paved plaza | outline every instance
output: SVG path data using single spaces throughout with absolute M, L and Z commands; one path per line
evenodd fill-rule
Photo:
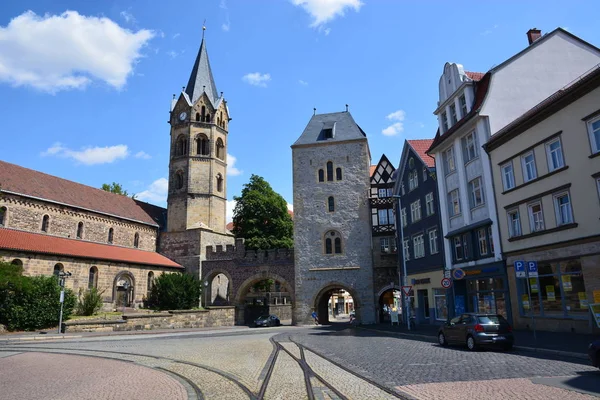
M 592 399 L 600 397 L 600 372 L 581 359 L 516 350 L 509 352 L 484 351 L 470 352 L 460 347 L 441 347 L 430 340 L 420 337 L 399 337 L 369 330 L 343 327 L 288 327 L 249 329 L 236 327 L 231 329 L 101 336 L 95 335 L 81 335 L 46 341 L 20 340 L 0 341 L 0 399 L 295 399 L 535 399 Z

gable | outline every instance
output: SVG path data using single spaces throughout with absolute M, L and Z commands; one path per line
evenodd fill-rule
M 371 184 L 388 184 L 393 183 L 393 176 L 395 168 L 387 158 L 384 154 L 377 165 L 372 169 L 371 178 Z

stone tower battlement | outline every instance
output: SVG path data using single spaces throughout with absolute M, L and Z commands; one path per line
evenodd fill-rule
M 272 264 L 293 263 L 294 259 L 294 249 L 279 249 L 257 250 L 245 249 L 244 238 L 237 238 L 234 245 L 226 245 L 224 250 L 222 245 L 212 246 L 206 246 L 206 261 L 230 260 L 235 261 L 241 264 L 248 265 L 254 264 L 259 265 Z

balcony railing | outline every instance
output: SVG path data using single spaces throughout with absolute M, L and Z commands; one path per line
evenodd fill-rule
M 388 206 L 393 205 L 394 201 L 393 202 L 394 199 L 390 197 L 386 198 L 369 198 L 371 207 L 384 206 Z

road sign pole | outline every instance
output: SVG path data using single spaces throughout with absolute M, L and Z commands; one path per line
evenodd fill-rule
M 535 321 L 534 315 L 533 300 L 531 294 L 529 270 L 529 265 L 525 264 L 526 287 L 527 287 L 530 306 L 530 311 L 531 315 L 532 325 L 534 340 L 534 348 L 537 348 L 537 339 Z M 539 287 L 539 283 L 538 281 L 538 285 Z

